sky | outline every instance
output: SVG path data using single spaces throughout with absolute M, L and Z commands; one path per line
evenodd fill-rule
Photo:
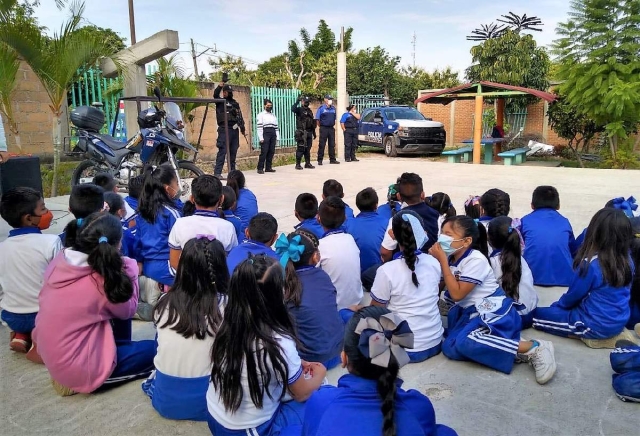
M 134 0 L 137 41 L 141 40 L 165 29 L 178 30 L 181 45 L 179 51 L 185 69 L 189 74 L 193 71 L 190 38 L 196 43 L 198 54 L 211 46 L 219 51 L 198 57 L 198 68 L 206 73 L 211 72 L 206 58 L 227 53 L 244 58 L 250 67 L 286 51 L 288 40 L 299 39 L 299 29 L 305 26 L 313 36 L 320 19 L 324 19 L 338 36 L 341 26 L 353 28 L 353 48 L 357 50 L 380 45 L 392 55 L 401 57 L 403 65 L 412 65 L 412 39 L 415 31 L 416 39 L 415 64 L 429 70 L 450 66 L 463 77 L 465 68 L 471 64 L 470 48 L 475 44 L 465 38 L 471 31 L 483 24 L 489 24 L 508 12 L 540 17 L 544 23 L 543 32 L 535 32 L 534 36 L 539 45 L 548 45 L 554 40 L 557 23 L 566 20 L 569 7 L 569 0 L 539 0 L 535 1 L 511 0 L 361 0 L 345 1 L 327 0 L 316 2 L 291 0 Z M 129 40 L 128 0 L 86 0 L 84 17 L 87 23 L 110 28 Z M 56 9 L 54 0 L 42 0 L 36 12 L 39 23 L 54 31 L 58 29 L 70 12 Z

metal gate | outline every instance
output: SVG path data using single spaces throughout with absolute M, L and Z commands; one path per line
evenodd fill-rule
M 385 100 L 384 94 L 379 94 L 375 95 L 361 95 L 349 96 L 349 104 L 355 105 L 358 113 L 362 113 L 366 108 L 374 107 L 383 106 L 388 104 L 388 100 Z
M 273 105 L 273 114 L 277 117 L 280 136 L 278 147 L 290 147 L 296 145 L 295 137 L 296 121 L 295 116 L 291 110 L 292 105 L 297 101 L 301 91 L 294 89 L 288 89 L 257 87 L 251 87 L 251 111 L 253 130 L 253 135 L 252 148 L 259 149 L 259 140 L 257 132 L 256 119 L 257 115 L 264 110 L 264 99 L 266 98 L 272 101 Z
M 505 113 L 505 117 L 504 121 L 508 128 L 508 132 L 505 133 L 508 138 L 516 136 L 519 132 L 524 130 L 526 124 L 527 112 L 526 107 L 525 109 L 517 112 Z M 489 111 L 485 111 L 485 117 L 483 117 L 483 137 L 490 137 L 492 133 L 495 122 L 493 108 Z M 475 115 L 474 113 L 471 131 L 471 136 L 473 138 L 475 122 Z M 486 117 L 487 112 L 491 113 L 494 116 Z

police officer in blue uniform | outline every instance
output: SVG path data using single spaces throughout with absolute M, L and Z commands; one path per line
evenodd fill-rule
M 337 116 L 335 107 L 333 105 L 333 100 L 332 96 L 327 94 L 324 99 L 325 104 L 323 105 L 317 110 L 315 118 L 320 129 L 320 135 L 318 153 L 318 165 L 323 165 L 324 152 L 328 140 L 329 147 L 328 152 L 330 160 L 330 164 L 339 164 L 335 156 L 335 125 Z
M 310 98 L 305 96 L 300 96 L 296 102 L 292 105 L 291 109 L 296 117 L 296 125 L 295 138 L 297 146 L 296 153 L 296 170 L 303 170 L 301 163 L 303 156 L 305 160 L 305 169 L 312 169 L 316 168 L 311 163 L 310 151 L 312 146 L 312 142 L 316 137 L 316 122 L 312 111 L 310 108 Z
M 226 136 L 225 132 L 229 131 L 230 161 L 228 164 L 229 171 L 236 170 L 236 157 L 239 146 L 239 134 L 245 135 L 245 125 L 240 106 L 238 102 L 233 97 L 233 91 L 230 85 L 222 81 L 214 91 L 214 98 L 219 99 L 221 94 L 226 101 L 225 103 L 216 103 L 216 115 L 218 127 L 217 134 L 217 145 L 218 150 L 214 172 L 214 176 L 221 178 L 222 171 L 226 155 Z M 227 124 L 225 127 L 224 118 L 225 110 L 227 113 Z
M 349 105 L 346 109 L 346 111 L 341 118 L 340 123 L 344 134 L 345 154 L 345 162 L 356 162 L 360 161 L 356 157 L 356 151 L 358 144 L 358 121 L 360 118 L 360 114 L 358 114 L 355 105 Z

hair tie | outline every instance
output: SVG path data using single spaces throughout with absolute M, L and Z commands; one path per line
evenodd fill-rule
M 517 218 L 512 218 L 511 224 L 508 228 L 508 233 L 511 234 L 515 230 L 518 234 L 520 241 L 521 249 L 524 250 L 525 246 L 524 238 L 523 237 L 521 232 L 522 226 L 522 224 L 521 219 Z
M 205 239 L 211 242 L 217 239 L 216 238 L 214 235 L 198 234 L 196 235 L 196 239 L 200 240 L 201 239 Z
M 480 200 L 480 197 L 478 196 L 469 196 L 469 197 L 465 202 L 465 207 L 474 206 L 478 205 Z
M 355 333 L 360 335 L 358 346 L 360 352 L 366 357 L 371 359 L 371 363 L 384 368 L 388 368 L 392 354 L 396 359 L 400 368 L 410 362 L 406 348 L 413 348 L 414 344 L 414 335 L 406 320 L 393 313 L 389 313 L 380 317 L 379 321 L 371 317 L 361 319 L 356 326 Z
M 627 217 L 631 218 L 635 217 L 633 212 L 638 209 L 638 205 L 636 203 L 636 199 L 632 196 L 625 200 L 623 197 L 616 198 L 612 200 L 612 207 L 615 209 L 622 210 Z
M 82 225 L 84 221 L 84 219 L 83 218 L 79 218 L 75 220 L 77 221 L 76 222 L 78 227 L 82 226 Z
M 422 248 L 429 240 L 429 239 L 425 231 L 417 217 L 408 213 L 402 215 L 403 221 L 407 222 L 411 225 L 412 232 L 416 241 L 416 246 L 418 250 Z
M 479 223 L 479 219 L 475 218 L 477 219 L 473 219 L 474 222 L 477 226 Z
M 104 236 L 101 236 L 98 240 L 99 244 L 106 243 L 108 243 L 108 238 Z
M 282 233 L 276 242 L 275 246 L 276 252 L 280 258 L 281 265 L 285 268 L 289 260 L 295 263 L 300 261 L 301 257 L 305 250 L 305 246 L 301 242 L 301 236 L 297 235 L 290 239 L 283 233 Z

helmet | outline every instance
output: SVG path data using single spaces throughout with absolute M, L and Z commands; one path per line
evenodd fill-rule
M 157 127 L 161 122 L 162 118 L 162 114 L 153 108 L 149 108 L 140 112 L 137 120 L 138 124 L 141 129 L 145 129 Z

